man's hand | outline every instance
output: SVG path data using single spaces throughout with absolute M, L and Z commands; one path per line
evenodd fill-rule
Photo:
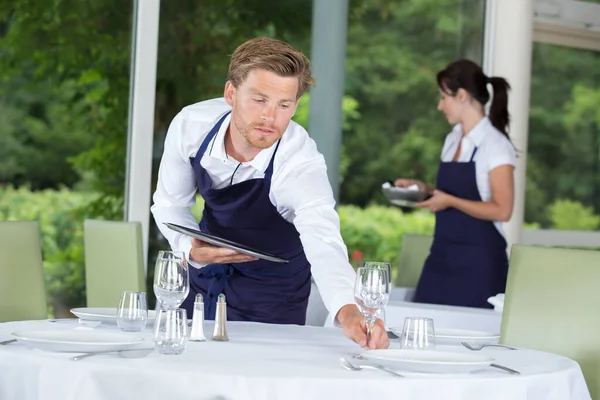
M 370 341 L 367 344 L 367 327 L 365 319 L 358 309 L 356 305 L 351 304 L 347 304 L 338 311 L 337 318 L 341 325 L 344 333 L 347 337 L 357 343 L 362 347 L 367 348 L 374 349 L 389 348 L 389 339 L 382 320 L 377 319 L 372 329 Z
M 258 258 L 242 254 L 236 251 L 211 245 L 195 238 L 192 238 L 192 246 L 189 257 L 193 260 L 205 264 L 222 264 L 247 262 L 257 260 Z

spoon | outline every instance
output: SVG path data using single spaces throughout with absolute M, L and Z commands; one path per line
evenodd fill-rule
M 132 349 L 117 351 L 107 351 L 86 353 L 86 354 L 76 356 L 72 358 L 73 361 L 77 361 L 85 358 L 92 357 L 98 355 L 111 354 L 115 353 L 121 357 L 126 358 L 142 358 L 147 356 L 154 351 L 154 348 L 145 348 L 143 349 Z

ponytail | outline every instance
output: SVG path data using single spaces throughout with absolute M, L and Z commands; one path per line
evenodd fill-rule
M 508 130 L 510 119 L 508 109 L 508 91 L 511 87 L 504 78 L 498 77 L 490 77 L 486 79 L 491 85 L 493 89 L 493 96 L 489 114 L 488 116 L 493 126 L 506 136 L 508 139 Z

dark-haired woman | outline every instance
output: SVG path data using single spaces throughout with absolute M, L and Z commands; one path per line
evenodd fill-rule
M 414 302 L 488 308 L 492 306 L 486 302 L 488 298 L 505 291 L 508 268 L 506 244 L 501 222 L 510 220 L 514 199 L 514 181 L 513 174 L 516 161 L 515 151 L 507 133 L 509 118 L 507 106 L 509 86 L 505 79 L 498 77 L 486 77 L 479 65 L 467 60 L 460 60 L 449 65 L 437 75 L 440 99 L 437 107 L 454 127 L 447 136 L 443 148 L 435 188 L 430 188 L 422 182 L 409 179 L 397 179 L 395 186 L 406 187 L 416 184 L 421 189 L 431 193 L 432 197 L 417 205 L 427 208 L 436 213 L 436 220 L 434 240 L 416 290 Z M 493 89 L 493 97 L 489 113 L 486 117 L 484 107 L 491 97 L 488 88 Z

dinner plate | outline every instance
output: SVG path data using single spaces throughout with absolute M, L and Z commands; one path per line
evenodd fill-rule
M 117 324 L 117 308 L 92 308 L 84 307 L 82 308 L 74 308 L 70 310 L 72 314 L 83 320 L 98 321 L 105 323 L 110 323 Z M 154 321 L 156 318 L 156 310 L 148 310 L 148 322 Z
M 463 341 L 467 342 L 470 344 L 490 344 L 498 342 L 500 335 L 496 333 L 493 333 L 473 330 L 451 329 L 435 329 L 436 344 L 459 344 Z
M 198 239 L 215 246 L 231 249 L 243 254 L 278 263 L 288 263 L 289 261 L 268 253 L 260 251 L 244 245 L 222 238 L 202 232 L 197 230 L 171 223 L 163 223 L 168 227 L 173 230 L 178 232 Z
M 364 358 L 395 370 L 403 370 L 426 373 L 436 373 L 440 374 L 449 373 L 470 373 L 487 367 L 494 362 L 494 358 L 481 353 L 431 350 L 387 349 L 378 349 L 376 350 L 369 350 L 362 353 Z
M 402 188 L 393 186 L 391 183 L 387 182 L 382 185 L 383 193 L 387 200 L 391 203 L 398 206 L 407 207 L 415 207 L 415 203 L 424 201 L 432 196 L 429 193 L 420 191 L 415 188 Z
M 481 331 L 471 330 L 453 329 L 439 328 L 435 330 L 435 341 L 436 345 L 460 345 L 464 341 L 470 344 L 480 345 L 485 344 L 493 344 L 498 342 L 500 335 L 496 333 L 485 332 Z M 396 326 L 388 329 L 399 338 L 401 337 L 403 328 Z
M 80 352 L 117 351 L 128 349 L 133 347 L 144 340 L 142 337 L 123 333 L 94 330 L 34 330 L 30 331 L 22 331 L 14 332 L 13 335 L 18 341 L 29 347 L 47 351 L 62 352 Z

